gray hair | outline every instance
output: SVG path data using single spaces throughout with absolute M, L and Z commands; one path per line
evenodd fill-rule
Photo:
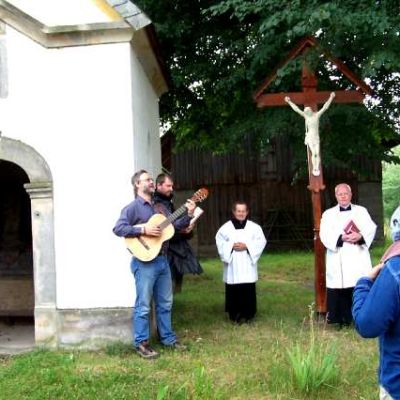
M 342 186 L 346 187 L 349 192 L 352 193 L 351 187 L 348 184 L 344 183 L 340 183 L 336 185 L 335 188 L 335 194 L 336 194 L 338 189 L 340 189 L 338 188 Z
M 142 169 L 138 171 L 134 173 L 134 174 L 131 178 L 131 182 L 134 189 L 134 193 L 136 196 L 137 192 L 137 189 L 136 184 L 139 183 L 140 177 L 143 173 L 149 173 L 146 170 Z

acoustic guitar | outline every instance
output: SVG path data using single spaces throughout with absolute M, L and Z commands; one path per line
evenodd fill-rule
M 139 224 L 134 227 L 140 227 L 147 225 L 159 226 L 161 230 L 161 235 L 157 237 L 145 235 L 141 235 L 136 237 L 125 238 L 125 241 L 127 248 L 133 256 L 144 262 L 152 261 L 160 252 L 163 243 L 171 238 L 174 234 L 175 230 L 172 223 L 187 211 L 184 204 L 173 213 L 168 216 L 164 216 L 163 214 L 154 214 L 146 224 Z M 191 199 L 196 203 L 204 201 L 208 196 L 208 189 L 202 188 L 195 192 Z

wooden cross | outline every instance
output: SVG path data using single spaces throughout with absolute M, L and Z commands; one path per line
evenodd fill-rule
M 335 91 L 334 103 L 362 103 L 366 94 L 372 94 L 372 89 L 360 79 L 339 60 L 333 57 L 328 53 L 319 47 L 315 38 L 311 37 L 305 38 L 292 50 L 284 61 L 280 63 L 257 90 L 253 97 L 259 108 L 274 106 L 286 106 L 288 105 L 284 99 L 287 95 L 293 103 L 300 104 L 306 107 L 310 107 L 314 112 L 318 112 L 318 104 L 325 103 L 328 99 L 331 92 L 325 91 L 317 92 L 318 81 L 315 73 L 310 70 L 306 64 L 303 64 L 302 75 L 301 79 L 303 92 L 263 94 L 265 90 L 276 77 L 278 70 L 291 60 L 304 53 L 314 46 L 318 47 L 321 53 L 339 69 L 343 74 L 347 78 L 357 86 L 359 90 L 345 91 Z M 322 314 L 326 314 L 326 294 L 325 271 L 325 250 L 319 236 L 320 224 L 322 213 L 320 192 L 325 189 L 322 170 L 323 163 L 321 157 L 320 166 L 320 174 L 316 176 L 312 174 L 312 166 L 310 150 L 308 149 L 308 160 L 309 182 L 308 188 L 311 192 L 313 212 L 314 248 L 314 257 L 316 309 L 317 313 Z

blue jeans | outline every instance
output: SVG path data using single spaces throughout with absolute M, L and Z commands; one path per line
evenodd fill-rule
M 150 336 L 150 318 L 151 301 L 154 297 L 157 326 L 160 339 L 162 344 L 167 345 L 171 345 L 176 342 L 176 335 L 172 329 L 171 316 L 173 298 L 171 274 L 169 265 L 165 256 L 159 256 L 150 262 L 143 262 L 133 257 L 131 263 L 131 270 L 135 278 L 136 292 L 136 299 L 133 314 L 133 322 L 134 342 L 135 348 L 144 341 L 148 341 Z

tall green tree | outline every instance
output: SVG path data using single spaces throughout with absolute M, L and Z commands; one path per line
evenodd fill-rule
M 240 148 L 243 137 L 251 135 L 257 147 L 267 146 L 271 138 L 277 135 L 288 135 L 299 158 L 304 160 L 304 121 L 285 107 L 258 110 L 252 100 L 252 94 L 266 76 L 302 37 L 310 35 L 316 36 L 320 44 L 371 85 L 375 92 L 374 99 L 368 103 L 368 109 L 360 105 L 335 105 L 322 117 L 321 136 L 325 163 L 353 166 L 355 157 L 362 155 L 388 161 L 395 159 L 394 154 L 389 151 L 387 143 L 398 138 L 399 116 L 400 70 L 400 5 L 398 0 L 338 0 L 334 1 L 312 0 L 290 0 L 284 1 L 264 0 L 137 0 L 137 4 L 148 14 L 155 24 L 166 62 L 170 70 L 173 83 L 170 92 L 161 98 L 161 118 L 177 138 L 178 146 L 195 146 L 219 152 Z M 318 74 L 320 91 L 351 88 L 350 83 L 317 53 L 310 52 L 308 61 Z M 270 90 L 275 92 L 300 90 L 301 59 L 297 59 L 278 71 L 278 76 Z

